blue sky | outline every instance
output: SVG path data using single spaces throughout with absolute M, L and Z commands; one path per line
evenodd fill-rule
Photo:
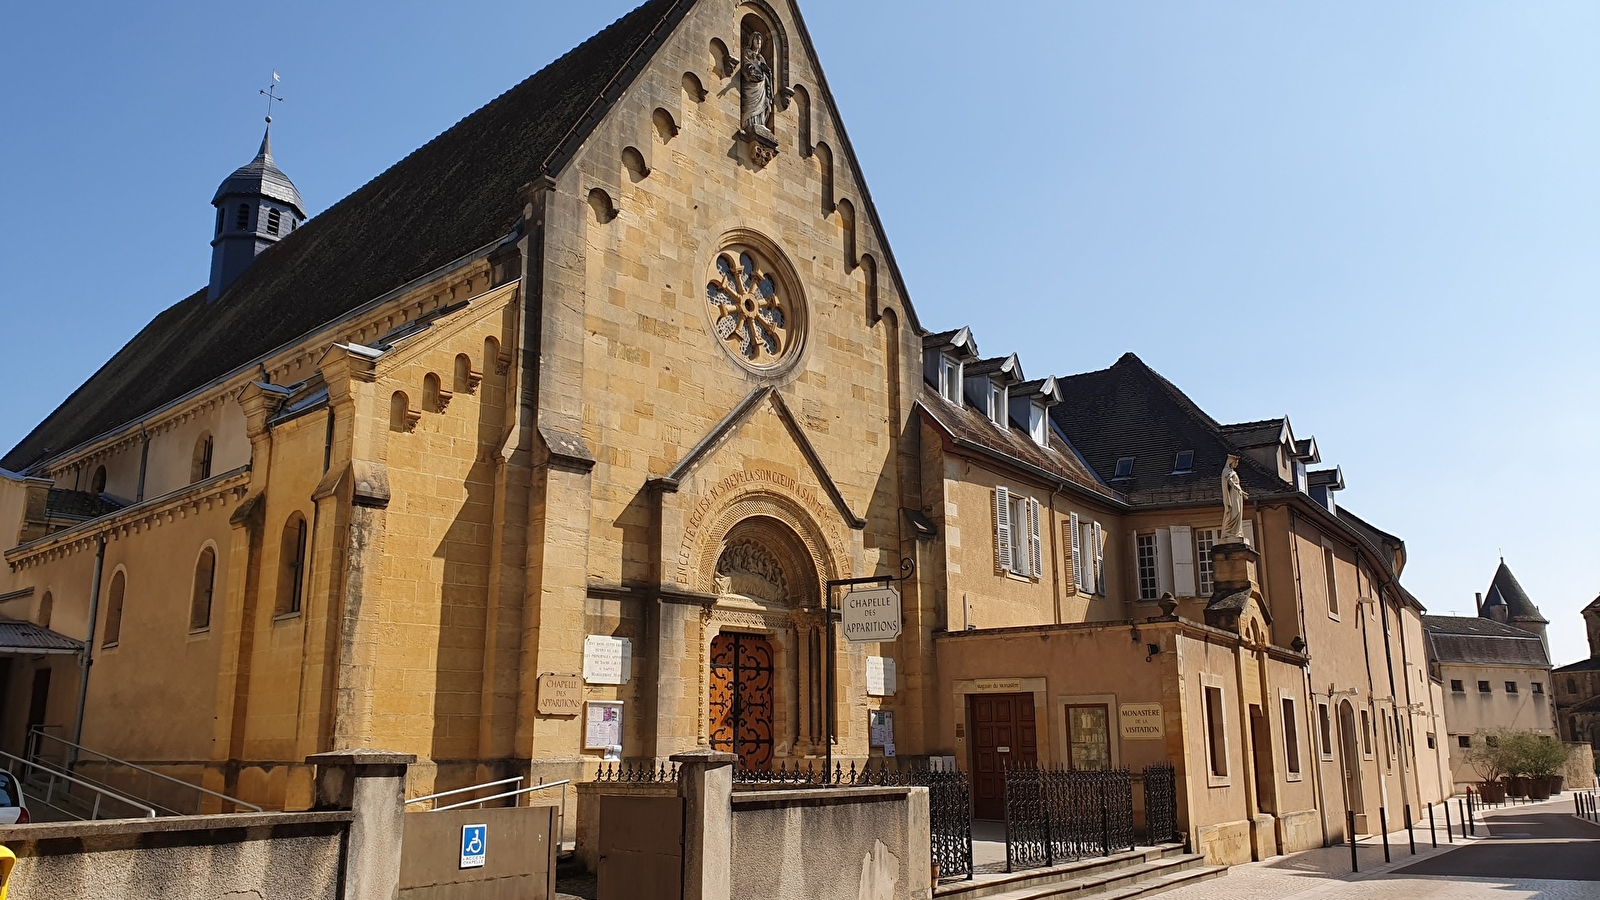
M 1557 663 L 1588 655 L 1576 611 L 1600 591 L 1600 405 L 1600 4 L 1589 2 L 1014 2 L 1003 7 L 929 0 L 810 0 L 802 7 L 912 297 L 928 327 L 973 326 L 986 352 L 1019 351 L 1030 375 L 1100 369 L 1132 349 L 1223 422 L 1287 414 L 1347 476 L 1343 504 L 1408 541 L 1406 584 L 1435 612 L 1469 612 L 1502 553 L 1549 620 Z M 215 185 L 254 153 L 262 122 L 258 90 L 277 68 L 288 100 L 276 113 L 274 151 L 316 213 L 627 10 L 632 2 L 286 3 L 34 3 L 11 8 L 0 46 L 0 184 L 0 310 L 7 323 L 0 377 L 7 389 L 0 444 L 9 448 L 153 315 L 206 282 Z

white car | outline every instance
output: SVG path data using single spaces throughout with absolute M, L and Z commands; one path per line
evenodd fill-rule
M 26 824 L 30 822 L 30 817 L 20 783 L 7 771 L 0 769 L 0 825 Z

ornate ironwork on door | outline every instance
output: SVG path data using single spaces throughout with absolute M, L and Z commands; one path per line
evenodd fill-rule
M 710 740 L 712 748 L 736 754 L 741 769 L 762 770 L 770 768 L 773 754 L 774 658 L 771 642 L 760 636 L 740 633 L 722 633 L 712 640 L 710 658 Z

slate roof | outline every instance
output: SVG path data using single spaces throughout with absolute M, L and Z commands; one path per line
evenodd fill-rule
M 1242 448 L 1251 448 L 1261 446 L 1276 445 L 1282 437 L 1285 419 L 1281 418 L 1224 425 L 1220 428 L 1235 444 Z
M 1133 500 L 1200 499 L 1220 498 L 1220 473 L 1228 455 L 1239 453 L 1239 447 L 1222 434 L 1222 426 L 1196 406 L 1185 394 L 1131 353 L 1126 353 L 1108 369 L 1060 378 L 1065 400 L 1051 409 L 1051 419 L 1104 482 L 1112 479 L 1118 457 L 1135 456 L 1132 478 L 1118 482 Z M 1249 456 L 1242 456 L 1238 470 L 1242 484 L 1249 493 L 1274 493 L 1293 488 Z M 1194 450 L 1195 456 L 1190 474 L 1172 475 L 1176 454 L 1181 450 Z
M 0 652 L 65 653 L 75 653 L 83 649 L 81 642 L 32 623 L 0 618 Z
M 323 326 L 391 290 L 494 243 L 512 232 L 519 218 L 518 190 L 546 172 L 555 172 L 650 57 L 645 50 L 666 37 L 692 4 L 690 0 L 651 0 L 464 119 L 262 253 L 219 299 L 208 305 L 204 288 L 164 310 L 0 461 L 0 465 L 17 470 L 71 448 L 149 412 Z
M 1069 444 L 1052 431 L 1048 451 L 1016 428 L 1000 428 L 983 413 L 964 404 L 958 405 L 947 400 L 924 381 L 917 403 L 936 426 L 955 439 L 978 445 L 999 454 L 1045 472 L 1056 478 L 1074 483 L 1087 490 L 1113 500 L 1121 500 L 1119 494 L 1100 481 Z
M 1502 559 L 1484 599 L 1484 608 L 1503 602 L 1507 607 L 1509 620 L 1535 622 L 1548 625 L 1548 621 L 1544 618 L 1517 581 Z
M 48 492 L 46 503 L 46 516 L 88 520 L 123 508 L 123 504 L 92 492 L 52 488 Z
M 275 164 L 271 156 L 270 127 L 264 136 L 256 157 L 250 162 L 236 170 L 220 185 L 212 201 L 214 205 L 227 195 L 261 195 L 290 205 L 304 217 L 305 209 L 301 196 L 291 181 Z
M 1571 672 L 1588 671 L 1600 669 L 1600 657 L 1590 657 L 1592 658 L 1582 660 L 1562 666 L 1553 670 L 1558 673 L 1567 672 Z
M 1484 618 L 1425 615 L 1421 618 L 1428 637 L 1431 658 L 1436 662 L 1444 664 L 1483 665 L 1503 665 L 1549 667 L 1549 660 L 1542 641 L 1536 635 Z

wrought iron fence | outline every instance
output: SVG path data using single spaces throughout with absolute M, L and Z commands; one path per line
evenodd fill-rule
M 1087 771 L 1047 766 L 1029 765 L 1006 768 L 1005 777 L 1007 871 L 1052 865 L 1093 856 L 1106 856 L 1134 847 L 1131 773 L 1126 769 Z
M 878 767 L 836 764 L 831 772 L 808 763 L 803 769 L 798 763 L 792 766 L 784 763 L 771 770 L 736 769 L 734 779 L 736 786 L 840 787 L 847 786 L 921 786 L 929 788 L 930 836 L 931 854 L 941 881 L 969 879 L 973 876 L 973 847 L 971 831 L 971 788 L 966 773 L 958 770 L 938 770 L 913 766 L 891 768 L 886 762 Z
M 1176 777 L 1174 765 L 1169 764 L 1157 764 L 1145 768 L 1143 772 L 1143 787 L 1147 842 L 1152 845 L 1178 841 L 1176 798 Z
M 603 763 L 597 771 L 593 781 L 604 783 L 625 783 L 634 784 L 675 783 L 679 780 L 679 766 L 675 763 Z

